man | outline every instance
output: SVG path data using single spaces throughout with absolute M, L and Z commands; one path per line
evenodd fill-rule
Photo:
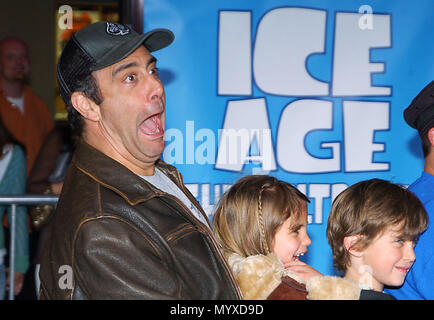
M 29 50 L 26 44 L 20 39 L 13 37 L 7 37 L 0 41 L 0 115 L 5 125 L 15 138 L 25 146 L 27 159 L 27 174 L 29 174 L 35 160 L 38 152 L 47 134 L 53 127 L 53 123 L 52 118 L 47 106 L 43 100 L 33 92 L 31 88 L 26 83 L 30 73 L 30 67 Z
M 96 22 L 75 33 L 64 49 L 58 65 L 58 77 L 61 94 L 67 105 L 70 123 L 82 139 L 77 145 L 65 180 L 59 202 L 48 232 L 47 243 L 41 265 L 41 299 L 240 299 L 239 289 L 210 229 L 209 223 L 203 210 L 182 182 L 182 178 L 176 169 L 158 160 L 164 148 L 165 92 L 157 73 L 156 60 L 150 53 L 168 46 L 175 38 L 169 30 L 157 29 L 140 36 L 128 26 L 107 22 Z
M 429 217 L 430 222 L 426 231 L 420 237 L 415 249 L 416 260 L 412 268 L 408 274 L 404 284 L 401 288 L 387 291 L 398 299 L 407 299 L 412 300 L 427 299 L 434 300 L 434 228 L 433 224 L 434 220 L 434 80 L 415 97 L 411 104 L 404 112 L 405 121 L 412 127 L 417 129 L 421 138 L 425 162 L 424 170 L 420 178 L 410 185 L 409 189 L 417 195 L 424 205 Z

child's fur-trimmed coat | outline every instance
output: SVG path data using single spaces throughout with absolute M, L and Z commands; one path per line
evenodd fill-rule
M 243 298 L 247 300 L 284 299 L 302 299 L 306 298 L 309 300 L 359 300 L 361 290 L 358 283 L 339 277 L 327 276 L 318 276 L 310 278 L 306 283 L 295 273 L 285 269 L 279 258 L 273 253 L 266 255 L 255 255 L 245 258 L 235 254 L 228 255 L 228 261 L 234 273 L 243 295 Z M 293 285 L 282 285 L 282 279 L 287 279 L 296 281 L 291 281 Z

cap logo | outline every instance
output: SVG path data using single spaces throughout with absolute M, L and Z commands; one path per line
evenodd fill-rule
M 130 29 L 122 24 L 110 22 L 106 22 L 107 26 L 106 32 L 111 35 L 119 35 L 121 36 L 126 35 L 130 33 Z

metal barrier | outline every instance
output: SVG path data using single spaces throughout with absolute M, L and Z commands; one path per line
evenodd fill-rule
M 0 205 L 11 205 L 10 237 L 9 264 L 9 278 L 10 282 L 9 289 L 9 300 L 14 300 L 14 289 L 15 247 L 15 235 L 16 213 L 16 205 L 29 205 L 56 204 L 58 200 L 58 196 L 50 195 L 27 195 L 0 195 Z

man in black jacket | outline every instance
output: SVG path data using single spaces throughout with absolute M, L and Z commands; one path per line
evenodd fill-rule
M 69 121 L 73 129 L 81 138 L 76 148 L 49 231 L 47 243 L 41 265 L 41 299 L 241 299 L 240 291 L 212 233 L 207 217 L 200 205 L 183 184 L 182 177 L 175 168 L 162 162 L 159 158 L 164 149 L 165 95 L 163 86 L 159 78 L 155 58 L 149 53 L 168 46 L 175 38 L 169 30 L 159 29 L 140 35 L 128 26 L 109 22 L 99 22 L 88 26 L 74 34 L 63 50 L 57 69 L 60 92 L 67 105 Z

